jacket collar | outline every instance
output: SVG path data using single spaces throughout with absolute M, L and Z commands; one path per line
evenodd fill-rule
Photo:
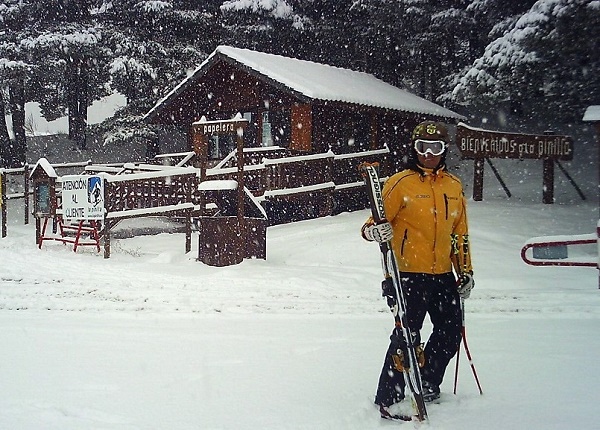
M 435 169 L 431 169 L 423 167 L 415 163 L 414 166 L 411 166 L 411 169 L 414 170 L 419 173 L 422 177 L 427 176 L 441 176 L 446 169 L 446 168 L 445 164 L 441 163 Z

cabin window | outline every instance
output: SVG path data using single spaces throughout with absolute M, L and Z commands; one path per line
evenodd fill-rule
M 265 110 L 262 114 L 262 133 L 261 146 L 265 147 L 269 146 L 273 146 L 273 140 L 271 130 L 271 123 L 269 119 L 269 112 Z
M 273 144 L 277 146 L 286 148 L 290 145 L 291 137 L 290 125 L 291 123 L 290 114 L 288 109 L 281 109 L 281 110 L 270 111 L 271 128 L 271 132 Z
M 208 158 L 212 160 L 220 160 L 226 157 L 230 153 L 236 149 L 236 145 L 235 140 L 233 135 L 212 135 L 209 140 L 208 154 Z
M 255 147 L 259 145 L 259 143 L 257 140 L 257 131 L 258 127 L 257 120 L 257 116 L 254 112 L 247 111 L 243 113 L 243 118 L 247 120 L 248 124 L 244 133 L 244 147 Z

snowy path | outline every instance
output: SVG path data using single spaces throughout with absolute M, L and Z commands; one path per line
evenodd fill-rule
M 0 313 L 0 344 L 12 346 L 0 352 L 3 386 L 0 396 L 0 427 L 18 429 L 313 429 L 347 429 L 388 428 L 389 423 L 381 422 L 370 404 L 390 324 L 387 316 L 362 317 L 286 316 L 258 315 L 236 316 L 155 316 L 147 314 L 97 314 L 70 312 L 34 313 Z M 463 354 L 457 396 L 452 395 L 453 363 L 446 378 L 442 404 L 430 406 L 431 429 L 592 429 L 600 419 L 598 386 L 600 381 L 596 357 L 585 351 L 599 351 L 598 319 L 541 319 L 534 317 L 473 316 L 468 331 L 471 350 L 485 393 L 480 397 Z
M 367 211 L 268 228 L 268 260 L 245 261 L 237 266 L 214 268 L 195 262 L 197 235 L 190 255 L 183 255 L 184 236 L 164 234 L 116 241 L 109 261 L 87 249 L 75 254 L 57 243 L 35 248 L 33 225 L 23 226 L 17 213 L 9 227 L 9 236 L 0 242 L 0 429 L 39 430 L 101 429 L 238 430 L 357 430 L 414 426 L 381 421 L 371 403 L 393 319 L 378 291 L 381 274 L 377 247 L 361 240 L 358 231 Z M 549 234 L 578 234 L 594 232 L 597 219 L 596 204 L 565 205 L 486 203 L 469 205 L 476 287 L 466 306 L 469 342 L 485 394 L 480 397 L 463 353 L 458 396 L 452 396 L 453 361 L 448 369 L 441 404 L 430 406 L 430 429 L 451 430 L 479 429 L 494 430 L 547 429 L 584 430 L 599 428 L 600 378 L 596 362 L 600 352 L 600 295 L 597 270 L 586 268 L 542 268 L 527 266 L 520 261 L 519 250 L 527 238 Z M 577 251 L 588 256 L 596 249 Z

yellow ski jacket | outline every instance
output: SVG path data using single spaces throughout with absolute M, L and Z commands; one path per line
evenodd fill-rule
M 463 245 L 468 239 L 468 229 L 465 196 L 460 179 L 444 170 L 422 169 L 422 173 L 412 170 L 404 170 L 393 175 L 385 183 L 382 190 L 386 217 L 393 227 L 392 247 L 395 253 L 398 265 L 400 271 L 431 274 L 439 274 L 451 272 L 453 268 L 457 274 L 467 272 L 472 273 L 470 253 L 466 251 Z M 362 229 L 373 224 L 373 219 L 369 218 Z

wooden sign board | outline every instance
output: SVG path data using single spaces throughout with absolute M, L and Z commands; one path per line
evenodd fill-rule
M 238 128 L 244 129 L 249 121 L 246 120 L 221 120 L 217 121 L 201 121 L 194 123 L 195 130 L 205 135 L 224 134 L 232 134 L 237 133 Z
M 517 159 L 547 159 L 568 161 L 573 159 L 573 141 L 571 137 L 551 134 L 538 135 L 501 132 L 470 127 L 460 122 L 457 126 L 456 139 L 456 144 L 464 158 L 473 158 L 477 159 L 492 158 Z
M 103 220 L 105 213 L 104 190 L 104 181 L 100 176 L 80 175 L 66 175 L 62 177 L 62 200 L 63 218 L 70 220 Z

